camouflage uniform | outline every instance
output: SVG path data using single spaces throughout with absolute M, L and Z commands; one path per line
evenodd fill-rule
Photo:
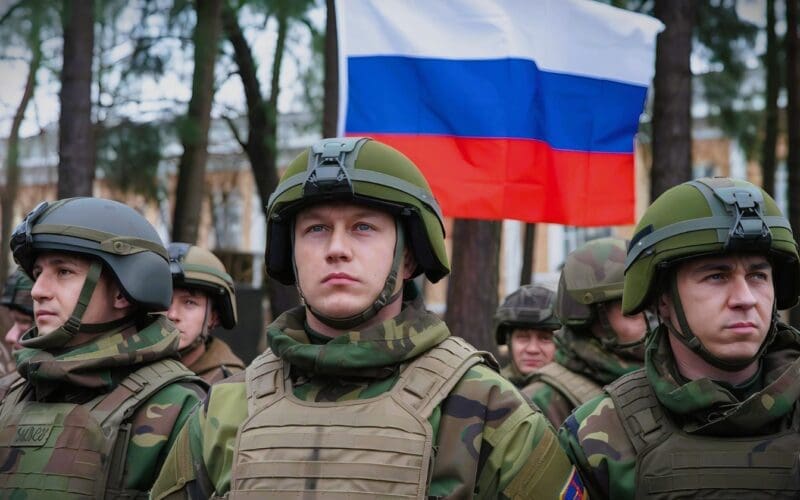
M 187 421 L 152 490 L 152 498 L 206 498 L 213 495 L 261 495 L 272 498 L 308 497 L 343 498 L 389 495 L 375 492 L 377 488 L 411 485 L 417 492 L 409 497 L 486 498 L 578 498 L 584 490 L 544 417 L 527 402 L 512 384 L 495 373 L 491 356 L 479 356 L 461 340 L 452 339 L 446 325 L 419 302 L 408 301 L 397 316 L 367 328 L 358 328 L 382 306 L 377 305 L 351 318 L 328 318 L 309 305 L 285 312 L 268 327 L 269 350 L 254 361 L 245 371 L 214 385 L 204 405 Z M 381 206 L 414 208 L 399 212 L 415 255 L 420 272 L 435 280 L 448 273 L 440 215 L 425 180 L 411 162 L 396 151 L 377 142 L 354 139 L 326 139 L 292 162 L 271 200 L 266 261 L 270 275 L 294 282 L 291 240 L 276 223 L 291 227 L 291 219 L 277 207 L 284 197 L 311 198 L 355 200 L 371 205 L 392 201 Z M 399 430 L 387 423 L 401 417 L 389 412 L 377 418 L 364 413 L 342 424 L 333 424 L 355 408 L 392 402 L 397 385 L 411 391 L 414 396 L 439 401 L 423 422 L 431 441 L 401 441 L 385 448 L 377 446 Z M 437 361 L 430 354 L 446 345 L 458 345 L 475 355 L 451 388 L 440 393 L 406 384 L 416 364 Z M 408 468 L 418 472 L 430 466 L 427 474 L 414 475 L 409 483 L 394 474 L 381 475 L 382 470 L 398 471 L 395 463 L 373 458 L 381 455 L 394 456 L 406 448 L 423 451 L 430 456 Z M 275 405 L 306 408 L 315 420 L 295 412 L 290 420 L 266 408 L 251 414 L 249 406 L 281 389 L 287 392 Z M 342 334 L 332 339 L 310 330 L 306 319 L 312 314 L 328 325 L 329 319 L 356 324 L 350 327 L 335 326 Z M 280 421 L 275 433 L 262 433 L 252 442 L 237 437 L 263 421 Z M 285 367 L 262 381 L 257 375 L 266 362 Z M 393 280 L 402 259 L 402 246 L 396 255 L 387 281 Z M 241 477 L 252 467 L 264 474 L 246 482 Z M 397 283 L 388 283 L 380 295 L 388 301 Z M 346 483 L 347 489 L 336 490 L 330 485 Z M 304 180 L 295 187 L 291 184 L 298 174 Z M 284 467 L 286 453 L 296 457 Z M 315 423 L 322 410 L 326 423 Z M 347 473 L 359 467 L 364 476 Z M 396 246 L 405 238 L 399 230 Z
M 203 349 L 202 355 L 189 364 L 188 368 L 208 383 L 212 384 L 245 369 L 244 363 L 223 340 L 211 336 L 208 327 L 208 314 L 212 307 L 217 311 L 222 328 L 233 329 L 239 320 L 233 279 L 227 272 L 222 262 L 212 252 L 197 246 L 184 243 L 172 242 L 168 248 L 173 287 L 199 291 L 205 294 L 209 302 L 201 332 L 195 341 L 181 350 L 182 357 L 190 357 L 192 351 Z
M 510 336 L 515 328 L 532 328 L 553 331 L 560 329 L 561 324 L 554 314 L 555 292 L 543 285 L 534 284 L 523 286 L 508 296 L 498 308 L 495 314 L 495 339 L 498 345 L 510 345 Z M 522 373 L 517 366 L 513 357 L 510 352 L 510 362 L 501 370 L 501 374 L 519 388 L 526 385 L 527 376 Z
M 544 367 L 543 372 L 530 375 L 521 391 L 540 407 L 554 426 L 559 427 L 575 407 L 599 394 L 601 387 L 642 366 L 643 355 L 640 342 L 624 345 L 619 345 L 615 334 L 605 315 L 604 303 L 621 299 L 625 256 L 625 240 L 618 238 L 601 238 L 587 243 L 570 254 L 565 263 L 559 283 L 556 301 L 556 315 L 565 326 L 555 337 L 557 348 L 554 366 Z M 606 336 L 598 339 L 590 330 L 592 323 L 601 323 Z
M 33 303 L 30 292 L 32 284 L 29 278 L 19 269 L 10 274 L 6 282 L 0 298 L 0 305 L 9 309 L 13 309 L 32 318 L 33 316 Z M 12 353 L 13 347 L 5 343 L 4 338 L 0 338 L 0 376 L 16 372 L 16 364 L 13 358 Z
M 628 374 L 606 388 L 606 392 L 576 410 L 561 427 L 560 440 L 579 469 L 592 498 L 630 499 L 635 498 L 797 498 L 800 490 L 797 455 L 800 438 L 798 421 L 800 385 L 800 332 L 779 322 L 776 315 L 761 351 L 752 359 L 760 361 L 757 374 L 737 387 L 707 378 L 687 379 L 678 371 L 668 336 L 674 335 L 664 323 L 648 335 L 644 369 Z M 675 273 L 668 271 L 673 259 L 745 251 L 768 254 L 773 266 L 776 306 L 784 310 L 798 302 L 798 253 L 789 226 L 772 199 L 760 189 L 743 181 L 716 178 L 688 182 L 667 191 L 651 205 L 638 225 L 628 258 L 624 289 L 623 311 L 630 314 L 652 304 Z M 699 354 L 703 344 L 696 342 L 693 351 Z
M 176 360 L 179 332 L 164 316 L 149 312 L 166 309 L 171 292 L 166 253 L 154 229 L 139 214 L 122 204 L 97 198 L 74 198 L 36 207 L 15 231 L 11 241 L 15 259 L 29 275 L 39 251 L 78 253 L 91 260 L 89 270 L 72 316 L 63 326 L 40 336 L 37 327 L 28 331 L 21 340 L 23 347 L 15 353 L 21 379 L 11 382 L 5 378 L 0 393 L 0 498 L 128 498 L 145 497 L 180 427 L 205 394 L 205 387 Z M 82 317 L 103 268 L 113 275 L 131 303 L 137 305 L 132 314 L 109 323 L 82 325 Z M 91 335 L 91 340 L 77 345 L 67 343 L 77 334 Z

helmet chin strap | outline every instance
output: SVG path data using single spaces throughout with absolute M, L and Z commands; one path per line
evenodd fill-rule
M 695 335 L 688 324 L 677 287 L 677 278 L 675 273 L 671 273 L 670 284 L 670 295 L 677 320 L 680 327 L 680 332 L 675 328 L 671 321 L 666 322 L 668 331 L 694 353 L 713 366 L 722 370 L 731 372 L 740 371 L 759 359 L 774 337 L 777 331 L 777 322 L 775 318 L 777 314 L 776 305 L 773 303 L 773 313 L 769 332 L 756 354 L 748 359 L 732 361 L 719 358 L 715 356 L 703 346 L 702 342 Z
M 402 295 L 402 289 L 398 292 L 393 294 L 403 262 L 403 251 L 405 247 L 404 234 L 399 220 L 395 217 L 396 237 L 392 266 L 381 291 L 370 306 L 361 312 L 348 317 L 340 318 L 328 316 L 319 311 L 306 301 L 306 307 L 316 318 L 324 324 L 338 330 L 350 330 L 361 325 L 375 317 L 381 309 L 399 299 Z M 298 282 L 298 291 L 305 301 L 305 297 Z M 296 263 L 293 258 L 294 273 L 297 277 L 297 270 Z
M 99 280 L 102 269 L 102 263 L 92 260 L 75 308 L 65 323 L 54 331 L 38 337 L 38 328 L 33 328 L 19 343 L 27 348 L 48 349 L 63 347 L 80 332 L 94 333 L 97 325 L 90 325 L 94 328 L 82 328 L 82 318 L 88 306 L 95 288 Z

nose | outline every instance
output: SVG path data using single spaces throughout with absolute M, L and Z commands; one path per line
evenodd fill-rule
M 52 288 L 49 277 L 43 272 L 34 281 L 31 291 L 31 295 L 34 301 L 41 302 L 52 297 Z
M 168 319 L 175 323 L 179 320 L 178 314 L 177 307 L 174 303 L 172 303 L 167 311 L 167 315 Z
M 5 343 L 15 348 L 20 348 L 19 340 L 24 332 L 24 327 L 18 322 L 14 322 L 12 326 L 8 331 L 5 336 Z
M 538 353 L 542 352 L 541 346 L 539 341 L 536 337 L 532 337 L 528 342 L 526 349 L 527 352 L 532 353 Z
M 757 299 L 746 276 L 736 274 L 731 280 L 731 288 L 729 298 L 729 305 L 733 308 L 749 308 L 755 306 L 757 303 Z
M 350 246 L 348 242 L 348 236 L 345 226 L 336 224 L 331 230 L 328 242 L 327 255 L 328 260 L 332 261 L 339 260 L 348 260 L 352 255 Z

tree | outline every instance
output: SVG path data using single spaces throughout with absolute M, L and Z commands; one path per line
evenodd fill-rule
M 695 4 L 695 0 L 655 0 L 655 16 L 665 24 L 665 29 L 658 35 L 656 53 L 656 69 L 654 78 L 653 129 L 653 164 L 651 174 L 651 200 L 655 198 L 669 188 L 690 179 L 692 170 L 691 149 L 691 117 L 690 110 L 692 100 L 690 58 L 692 47 L 692 35 Z
M 277 159 L 277 106 L 280 93 L 280 79 L 282 63 L 286 49 L 286 40 L 290 21 L 302 17 L 312 2 L 279 0 L 274 2 L 271 11 L 277 20 L 277 37 L 272 62 L 270 87 L 268 99 L 264 99 L 256 72 L 257 66 L 250 47 L 239 24 L 237 11 L 227 4 L 223 11 L 223 22 L 226 36 L 233 46 L 235 60 L 246 98 L 248 127 L 247 140 L 243 139 L 232 118 L 227 119 L 230 128 L 247 155 L 250 162 L 258 193 L 262 201 L 266 217 L 266 205 L 270 195 L 275 189 L 278 182 Z M 294 288 L 284 286 L 272 279 L 268 279 L 267 292 L 270 298 L 271 311 L 274 316 L 297 304 L 299 298 Z
M 193 37 L 194 47 L 194 71 L 192 85 L 192 96 L 189 103 L 188 112 L 179 127 L 184 151 L 179 163 L 172 232 L 172 240 L 196 244 L 205 187 L 205 173 L 208 154 L 207 148 L 214 88 L 214 72 L 219 38 L 221 30 L 222 0 L 205 0 L 196 3 L 197 21 Z
M 787 22 L 786 37 L 786 61 L 787 75 L 786 79 L 787 101 L 788 145 L 787 159 L 789 206 L 789 221 L 792 227 L 800 228 L 800 173 L 800 30 L 798 13 L 800 0 L 786 0 L 786 18 Z M 791 312 L 790 324 L 796 325 L 800 319 L 800 308 L 796 307 Z M 794 235 L 796 241 L 800 241 L 800 232 L 796 228 Z
M 463 219 L 458 219 L 454 221 L 452 252 L 452 271 L 449 277 L 447 295 L 447 306 L 445 320 L 453 334 L 464 338 L 479 349 L 497 351 L 491 334 L 493 325 L 493 315 L 498 305 L 499 261 L 501 222 Z
M 766 51 L 764 57 L 764 62 L 766 69 L 766 91 L 764 125 L 764 135 L 761 152 L 761 164 L 763 179 L 763 186 L 766 191 L 773 196 L 775 195 L 776 150 L 778 134 L 778 100 L 781 83 L 781 68 L 779 62 L 779 48 L 776 25 L 775 0 L 766 0 Z
M 63 0 L 63 36 L 64 42 L 61 78 L 59 132 L 58 198 L 65 198 L 75 196 L 92 196 L 95 165 L 95 153 L 91 109 L 91 91 L 94 36 L 94 9 L 92 0 Z
M 0 277 L 0 283 L 4 283 L 9 273 L 7 253 L 5 249 L 9 248 L 11 228 L 13 223 L 14 207 L 17 198 L 20 176 L 20 168 L 18 162 L 20 128 L 29 103 L 33 97 L 36 86 L 36 75 L 42 62 L 41 37 L 41 31 L 45 7 L 40 0 L 30 0 L 28 3 L 22 2 L 16 5 L 23 5 L 28 8 L 24 14 L 29 20 L 29 27 L 26 37 L 31 56 L 28 65 L 28 72 L 24 87 L 22 96 L 16 108 L 9 133 L 7 147 L 7 155 L 5 161 L 5 184 L 0 190 L 0 211 L 2 215 L 0 222 Z M 0 21 L 0 26 L 10 24 L 11 8 Z

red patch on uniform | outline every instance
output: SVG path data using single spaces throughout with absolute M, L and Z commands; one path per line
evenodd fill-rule
M 586 491 L 578 474 L 576 469 L 573 466 L 572 472 L 568 481 L 564 488 L 562 490 L 559 497 L 562 500 L 585 500 L 587 497 Z

